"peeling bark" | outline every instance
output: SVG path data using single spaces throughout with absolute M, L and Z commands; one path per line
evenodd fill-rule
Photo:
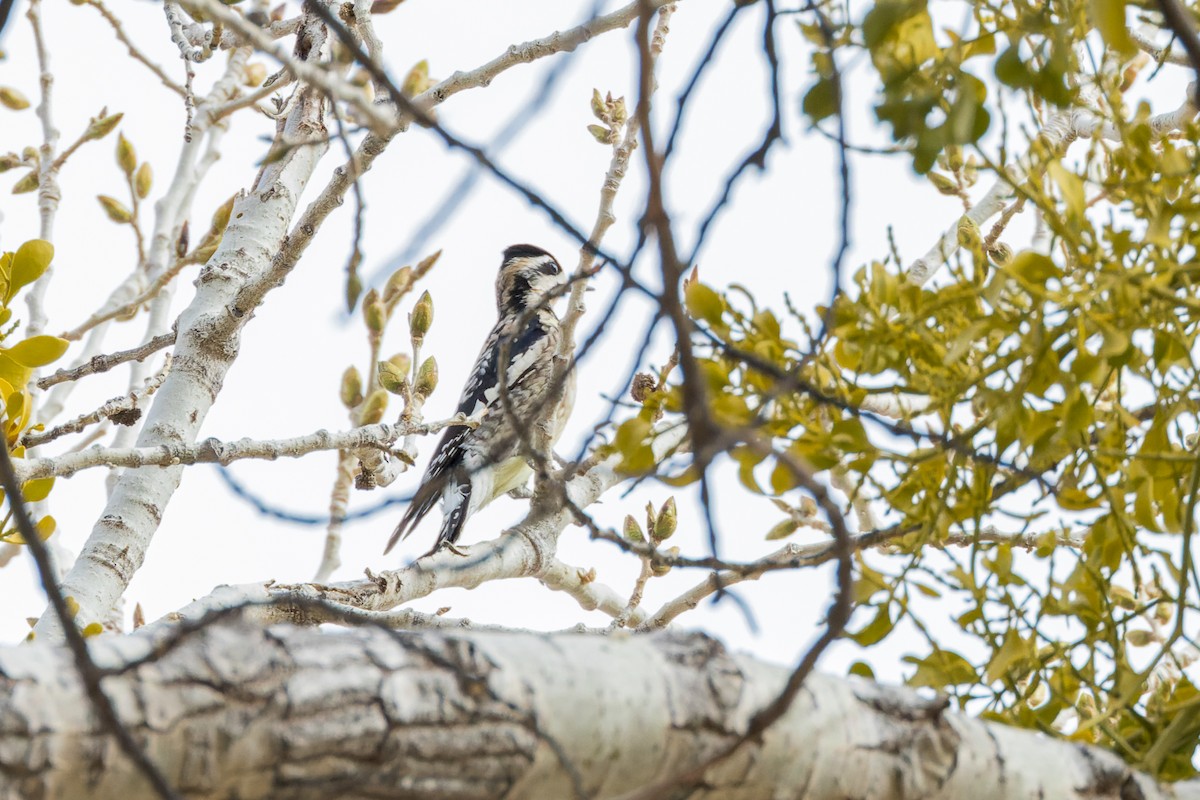
M 737 736 L 755 710 L 774 697 L 787 671 L 728 651 L 704 635 L 611 636 L 478 632 L 397 633 L 373 629 L 334 632 L 284 626 L 263 628 L 243 620 L 212 625 L 153 663 L 105 679 L 105 687 L 126 723 L 172 784 L 189 798 L 524 798 L 613 797 L 687 768 Z M 1162 786 L 1134 772 L 1110 753 L 960 716 L 907 690 L 813 674 L 791 711 L 766 734 L 711 771 L 705 786 L 683 796 L 702 798 L 1070 798 L 1200 798 L 1200 782 Z M 0 649 L 0 798 L 129 798 L 146 796 L 142 779 L 95 722 L 66 649 L 45 643 Z M 150 635 L 93 639 L 92 652 L 100 666 L 116 667 L 148 653 Z

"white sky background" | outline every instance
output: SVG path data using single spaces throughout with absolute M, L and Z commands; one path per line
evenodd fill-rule
M 225 439 L 283 437 L 348 426 L 337 397 L 340 375 L 350 362 L 364 369 L 367 351 L 360 321 L 340 322 L 351 216 L 350 199 L 325 225 L 294 272 L 244 330 L 241 354 L 200 434 Z M 703 280 L 718 288 L 737 281 L 782 315 L 784 290 L 805 310 L 828 298 L 828 263 L 837 243 L 836 152 L 799 114 L 799 100 L 810 81 L 806 46 L 790 19 L 776 26 L 782 64 L 785 142 L 772 149 L 768 174 L 745 177 L 700 258 Z M 553 203 L 580 229 L 590 229 L 610 152 L 587 134 L 591 88 L 634 99 L 632 34 L 608 33 L 569 54 L 510 69 L 488 88 L 464 91 L 437 109 L 448 130 L 489 150 L 489 140 L 564 57 L 576 59 L 556 93 L 498 162 Z M 230 494 L 212 466 L 189 467 L 127 597 L 126 616 L 139 601 L 152 620 L 225 583 L 310 580 L 319 561 L 325 530 L 276 522 Z M 492 285 L 502 248 L 515 242 L 539 243 L 573 265 L 578 247 L 544 215 L 494 180 L 484 177 L 430 246 L 445 253 L 425 283 L 437 312 L 424 352 L 438 358 L 442 381 L 426 408 L 427 419 L 446 418 L 495 314 Z M 152 226 L 152 202 L 167 185 L 182 138 L 183 104 L 128 55 L 94 9 L 46 0 L 44 14 L 55 77 L 55 120 L 67 145 L 102 107 L 126 113 L 121 129 L 155 170 L 156 188 L 143 208 L 144 226 Z M 668 202 L 683 253 L 732 166 L 759 143 L 767 118 L 767 79 L 760 50 L 763 8 L 743 11 L 695 96 L 667 179 Z M 572 26 L 588 16 L 592 1 L 408 0 L 392 14 L 375 19 L 389 69 L 398 78 L 424 57 L 436 78 L 476 67 L 515 44 Z M 94 195 L 125 197 L 112 137 L 84 147 L 64 168 L 56 238 L 55 280 L 47 297 L 52 333 L 74 326 L 92 312 L 134 265 L 132 231 L 108 222 Z M 362 181 L 367 203 L 363 275 L 373 275 L 404 243 L 471 161 L 416 127 L 397 138 Z M 906 158 L 853 157 L 853 243 L 844 273 L 886 253 L 888 224 L 906 261 L 917 257 L 960 213 L 958 204 L 912 174 Z M 831 594 L 829 570 L 777 573 L 737 588 L 761 627 L 753 633 L 735 603 L 705 604 L 676 623 L 714 633 L 729 645 L 780 662 L 792 661 L 815 637 Z M 412 605 L 480 622 L 548 629 L 608 621 L 530 580 L 491 583 L 473 591 L 447 590 Z M 559 451 L 570 454 L 607 406 L 597 395 L 617 391 L 648 318 L 649 304 L 631 297 L 600 346 L 582 365 L 577 407 Z M 661 143 L 679 91 L 729 6 L 728 0 L 681 1 L 660 64 L 655 116 Z M 238 462 L 230 468 L 239 479 L 273 504 L 311 515 L 326 511 L 336 454 L 323 453 L 278 463 Z M 252 180 L 274 123 L 242 112 L 225 140 L 224 155 L 198 193 L 190 220 L 194 243 L 217 205 Z M 747 496 L 728 469 L 719 469 L 714 483 L 723 557 L 752 559 L 779 547 L 762 536 L 781 516 L 766 499 Z M 339 581 L 361 577 L 363 568 L 395 568 L 428 548 L 437 528 L 437 513 L 387 559 L 381 552 L 402 508 L 346 525 Z M 103 470 L 60 480 L 50 498 L 60 544 L 77 553 L 104 504 Z M 0 570 L 0 641 L 18 641 L 45 605 L 29 563 Z M 596 568 L 599 580 L 626 594 L 637 572 L 636 561 L 572 528 L 561 538 L 560 555 L 565 562 Z M 158 3 L 112 3 L 132 38 L 174 77 L 184 74 Z M 24 3 L 19 3 L 5 33 L 0 85 L 13 85 L 37 102 L 36 68 Z M 8 195 L 20 171 L 0 177 L 0 245 L 9 250 L 37 234 L 36 194 Z M 645 191 L 639 151 L 617 201 L 618 220 L 603 247 L 627 254 Z M 874 86 L 858 78 L 847 84 L 848 122 L 852 141 L 881 141 L 871 110 Z M 640 518 L 647 498 L 659 505 L 671 490 L 650 484 L 627 499 L 612 491 L 593 511 L 599 523 L 617 526 L 627 512 Z M 468 522 L 464 543 L 490 538 L 524 514 L 525 502 L 503 498 Z M 62 419 L 85 412 L 126 390 L 126 371 L 84 380 Z M 0 109 L 0 151 L 41 143 L 35 112 Z M 692 494 L 680 492 L 680 531 L 671 542 L 694 556 L 707 552 L 702 517 Z M 925 647 L 896 635 L 871 655 L 882 678 L 900 679 L 899 656 Z M 701 572 L 678 572 L 650 582 L 645 603 L 649 609 L 704 578 Z M 106 352 L 136 345 L 145 333 L 144 316 L 111 331 Z M 385 491 L 355 494 L 352 509 L 416 488 L 418 470 Z M 312 180 L 303 208 L 345 156 L 336 144 Z M 822 666 L 836 673 L 862 653 L 848 642 L 833 648 Z M 607 277 L 591 295 L 586 334 L 615 288 Z M 384 346 L 385 355 L 408 347 L 402 316 Z M 197 93 L 205 90 L 221 67 L 219 58 L 198 68 Z M 193 266 L 178 285 L 177 311 L 192 298 Z M 643 256 L 636 271 L 653 284 L 658 265 Z M 653 365 L 667 354 L 667 338 L 660 335 Z M 420 469 L 434 443 L 423 443 Z

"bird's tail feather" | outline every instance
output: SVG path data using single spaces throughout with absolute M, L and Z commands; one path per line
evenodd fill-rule
M 428 554 L 434 553 L 446 544 L 454 545 L 460 536 L 468 514 L 472 490 L 470 481 L 464 481 L 458 487 L 457 496 L 452 498 L 449 506 L 445 508 L 445 515 L 437 541 Z
M 384 550 L 385 556 L 402 539 L 408 536 L 433 507 L 442 491 L 445 480 L 430 480 L 419 487 L 403 517 L 393 532 Z

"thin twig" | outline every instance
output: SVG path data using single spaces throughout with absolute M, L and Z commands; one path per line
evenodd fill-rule
M 245 459 L 260 459 L 297 458 L 314 452 L 371 448 L 388 449 L 401 437 L 414 432 L 433 433 L 451 425 L 469 425 L 473 422 L 457 416 L 447 420 L 432 423 L 392 425 L 381 423 L 333 433 L 323 430 L 302 436 L 275 440 L 253 440 L 248 438 L 230 442 L 223 442 L 212 438 L 194 443 L 125 448 L 92 448 L 83 452 L 44 458 L 22 459 L 17 468 L 23 480 L 54 476 L 67 476 L 95 466 L 138 468 L 151 466 L 164 467 L 205 463 L 226 464 Z
M 72 433 L 77 433 L 94 424 L 107 420 L 123 425 L 131 425 L 141 416 L 138 404 L 154 394 L 165 379 L 171 367 L 171 357 L 168 352 L 163 366 L 156 375 L 150 378 L 142 388 L 109 400 L 94 411 L 81 415 L 73 420 L 43 432 L 31 430 L 25 432 L 21 438 L 21 444 L 28 448 L 36 447 Z
M 148 59 L 126 34 L 121 21 L 104 6 L 101 0 L 87 0 L 87 4 L 96 9 L 110 25 L 118 41 L 125 45 L 130 56 L 148 68 L 167 88 L 184 98 L 185 93 L 183 88 L 172 80 L 161 67 Z
M 37 381 L 38 388 L 44 390 L 57 384 L 77 380 L 88 375 L 103 373 L 121 364 L 131 361 L 141 361 L 150 355 L 174 343 L 176 334 L 172 331 L 153 338 L 138 347 L 105 355 L 97 355 L 85 363 L 72 369 L 61 369 Z

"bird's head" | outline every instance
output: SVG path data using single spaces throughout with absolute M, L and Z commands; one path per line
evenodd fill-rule
M 496 293 L 499 315 L 519 313 L 544 303 L 545 297 L 567 282 L 567 276 L 555 258 L 545 250 L 529 244 L 519 244 L 508 247 L 504 252 L 502 264 L 496 282 Z M 542 308 L 550 309 L 547 302 Z

